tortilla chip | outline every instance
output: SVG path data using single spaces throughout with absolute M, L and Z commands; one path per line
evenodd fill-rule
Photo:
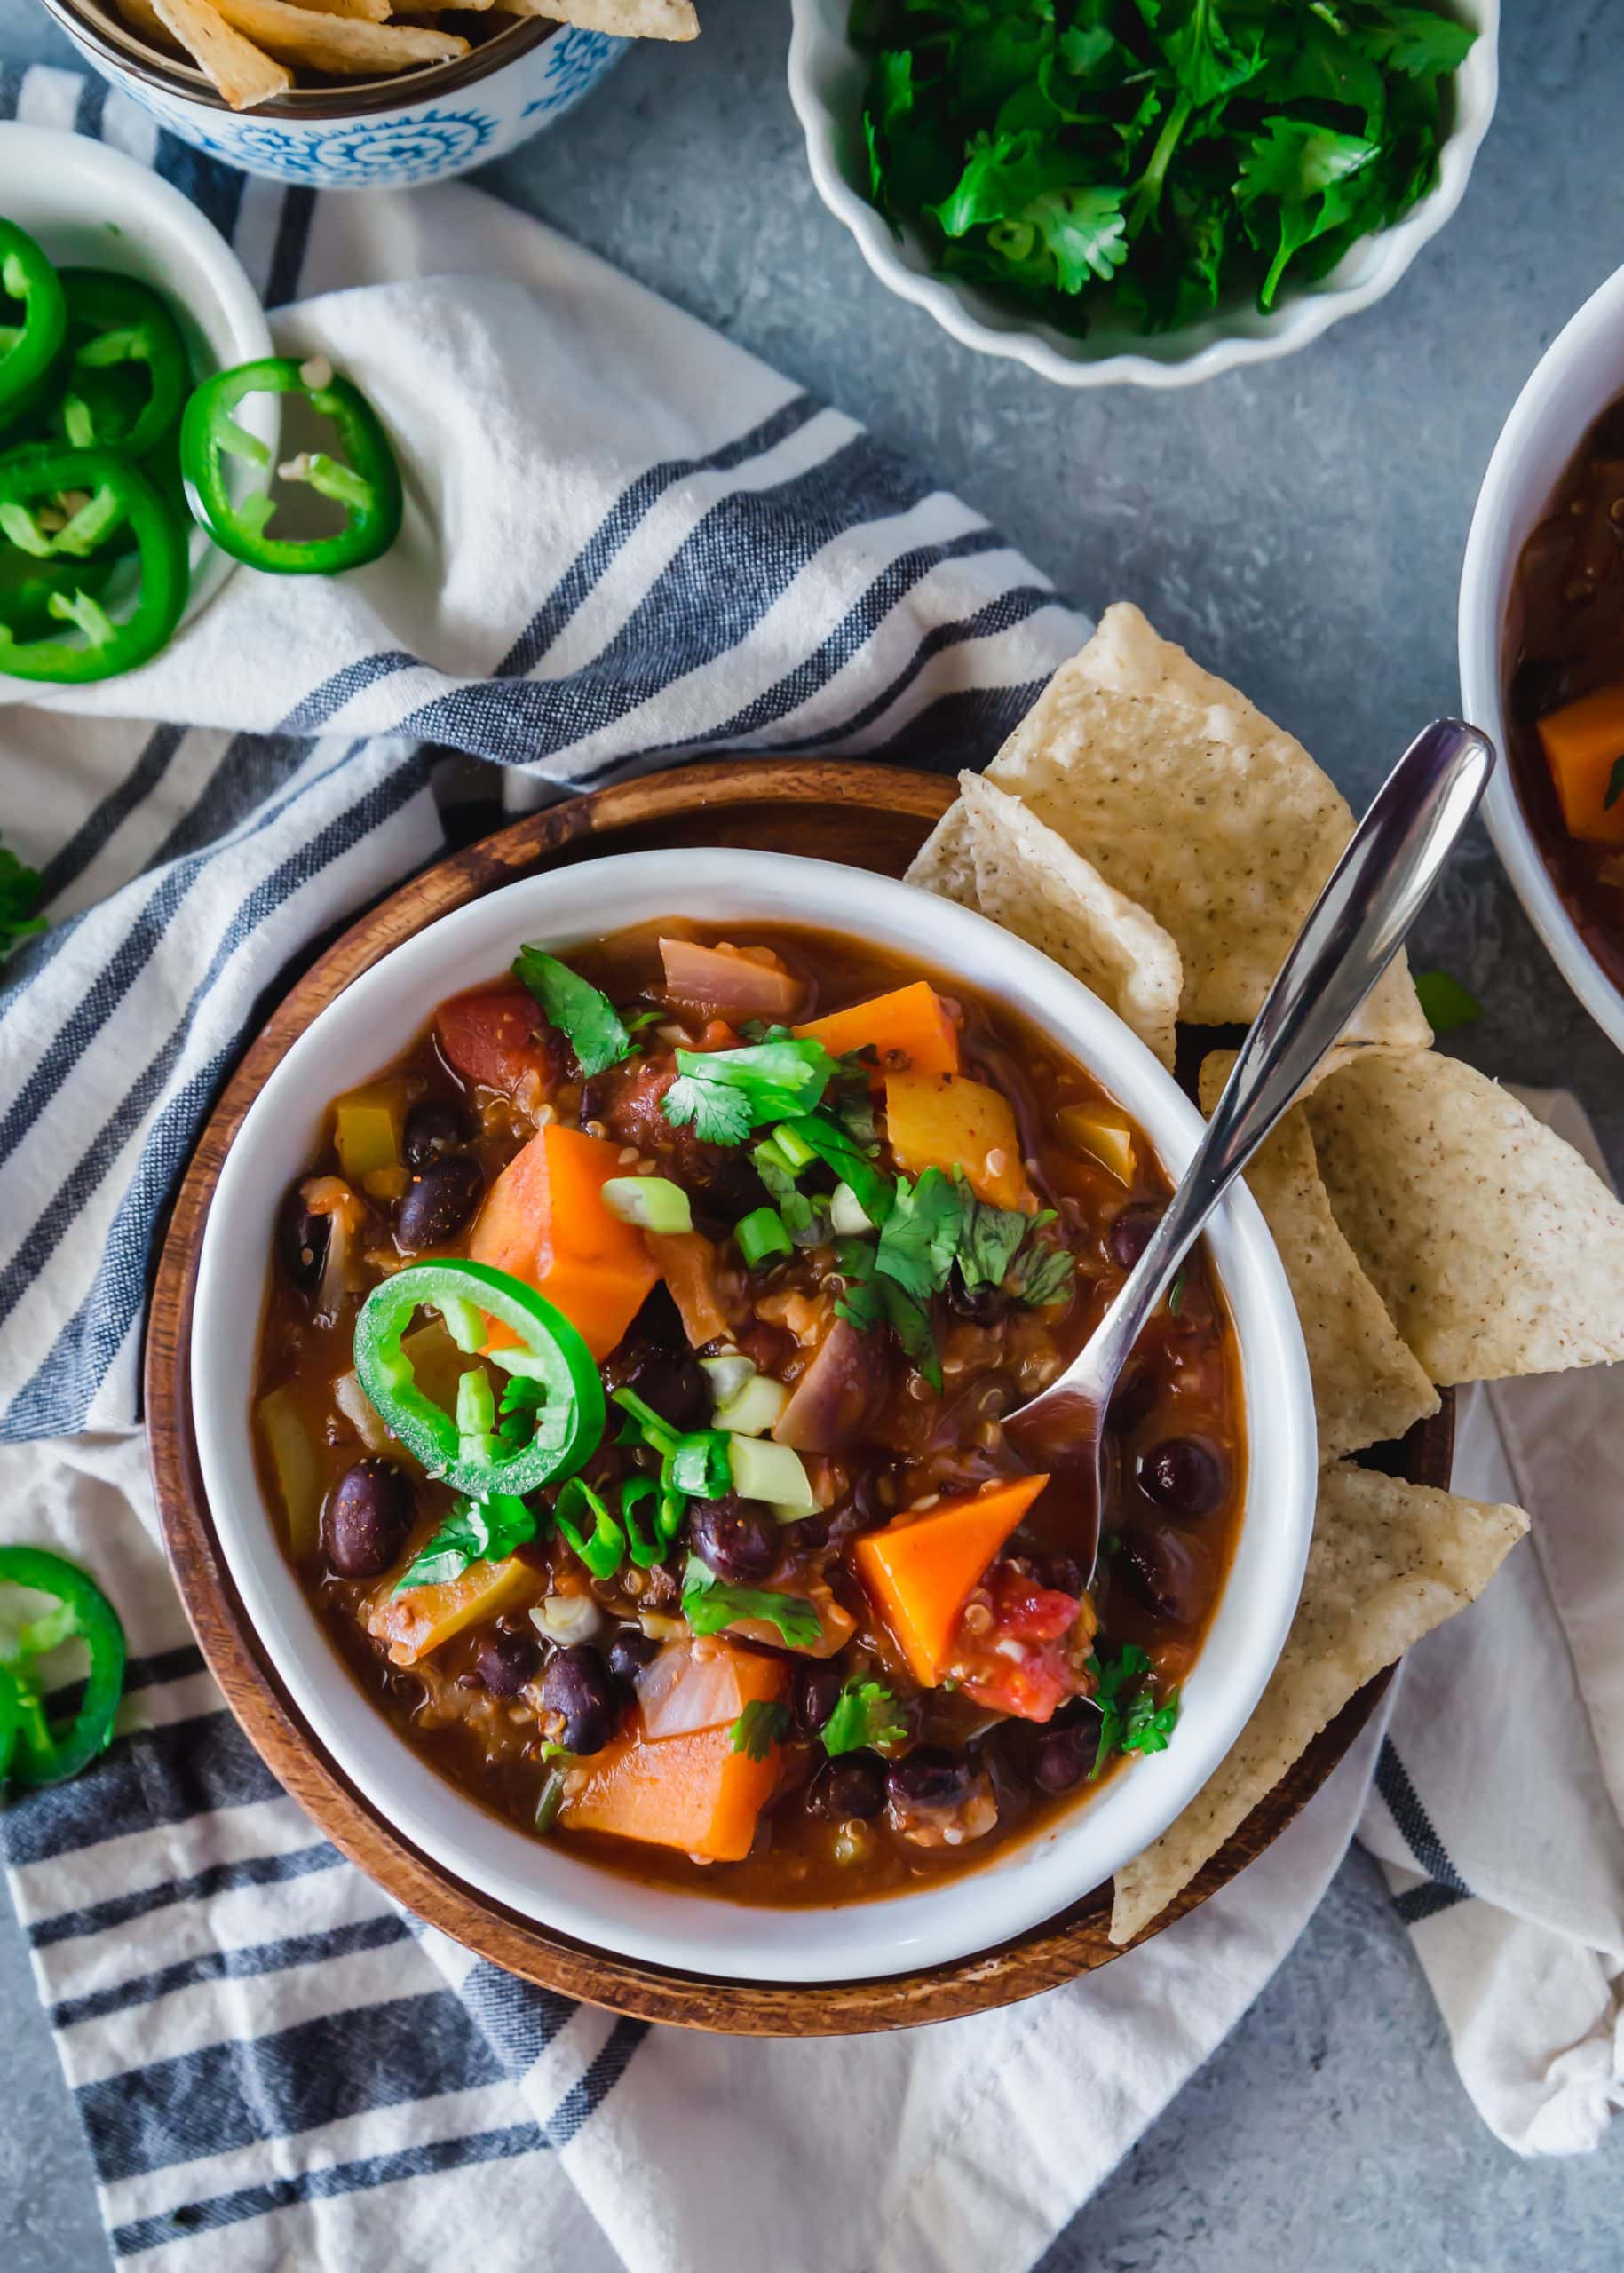
M 970 772 L 961 775 L 963 802 L 969 822 L 978 905 L 984 915 L 1048 955 L 1114 1010 L 1171 1070 L 1181 977 L 1177 946 L 1145 911 L 1113 890 L 1080 854 L 1015 799 Z
M 1172 1901 L 1361 1686 L 1422 1636 L 1478 1595 L 1529 1524 L 1520 1508 L 1482 1503 L 1343 1463 L 1322 1471 L 1316 1525 L 1301 1601 L 1284 1651 L 1251 1719 L 1210 1781 L 1160 1839 L 1117 1874 L 1110 1939 L 1119 1944 L 1131 1940 Z
M 1284 1264 L 1302 1327 L 1312 1379 L 1321 1463 L 1404 1435 L 1411 1424 L 1439 1409 L 1438 1392 L 1410 1351 L 1336 1223 L 1317 1163 L 1304 1108 L 1299 1104 L 1286 1115 L 1244 1172 Z M 1201 1108 L 1209 1114 L 1236 1057 L 1227 1051 L 1209 1054 L 1200 1071 Z
M 153 0 L 154 12 L 163 28 L 197 63 L 231 107 L 239 111 L 282 95 L 293 86 L 292 75 L 228 23 L 209 0 Z M 131 18 L 140 29 L 139 16 Z
M 1573 1150 L 1494 1082 L 1462 1062 L 1428 1053 L 1362 1053 L 1328 1075 L 1305 1104 L 1322 1177 L 1336 1219 L 1409 1347 L 1433 1382 L 1446 1384 L 1550 1372 L 1624 1358 L 1624 1208 Z
M 317 13 L 357 19 L 376 23 L 386 22 L 392 12 L 391 0 L 289 0 L 289 4 Z M 459 6 L 478 9 L 490 5 L 490 0 L 456 0 Z M 413 0 L 414 12 L 436 4 L 436 0 Z
M 906 871 L 903 881 L 978 911 L 973 847 L 968 817 L 962 796 L 947 810 Z
M 416 28 L 319 13 L 291 0 L 216 0 L 219 13 L 239 31 L 281 59 L 338 75 L 365 75 L 395 71 L 465 54 L 470 43 L 460 36 Z M 174 0 L 156 0 L 161 9 Z
M 700 24 L 692 0 L 495 0 L 499 12 L 529 16 L 541 16 L 620 36 L 686 41 L 699 36 Z
M 1060 669 L 986 772 L 991 781 L 1018 795 L 1119 891 L 1147 909 L 1179 945 L 1185 978 L 1180 1017 L 1198 1025 L 1248 1022 L 1256 1014 L 1319 891 L 1353 831 L 1350 807 L 1305 750 L 1244 699 L 1156 635 L 1137 611 L 1118 604 L 1081 653 Z M 1402 957 L 1388 971 L 1348 1030 L 1351 1038 L 1426 1046 L 1431 1038 Z

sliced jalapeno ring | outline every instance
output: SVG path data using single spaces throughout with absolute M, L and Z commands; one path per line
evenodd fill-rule
M 398 462 L 382 424 L 367 397 L 347 378 L 334 373 L 316 383 L 305 376 L 311 366 L 291 357 L 265 359 L 218 373 L 198 387 L 186 404 L 181 428 L 181 466 L 192 513 L 219 547 L 245 564 L 268 573 L 334 574 L 374 560 L 392 545 L 400 529 L 404 505 Z M 268 486 L 238 503 L 230 494 L 226 461 L 234 457 L 270 472 L 272 454 L 233 415 L 244 398 L 255 392 L 298 396 L 334 424 L 343 457 L 321 450 L 302 453 L 279 468 L 283 479 L 302 482 L 344 507 L 345 525 L 333 535 L 307 539 L 274 537 L 266 529 L 276 511 Z
M 84 644 L 75 646 L 59 638 L 19 637 L 22 611 L 13 619 L 0 598 L 0 673 L 56 685 L 86 684 L 132 669 L 161 651 L 178 627 L 187 597 L 189 575 L 186 533 L 178 515 L 140 469 L 117 451 L 43 447 L 0 459 L 0 534 L 20 550 L 56 571 L 66 562 L 85 560 L 84 576 L 70 581 L 58 577 L 42 603 L 50 620 L 78 628 Z M 89 560 L 126 523 L 139 552 L 139 586 L 132 610 L 122 620 L 114 620 L 98 595 L 107 582 L 100 563 Z M 69 511 L 51 510 L 49 528 L 39 509 L 59 498 L 83 499 Z
M 65 1780 L 88 1765 L 109 1743 L 124 1681 L 127 1646 L 118 1614 L 97 1584 L 74 1564 L 47 1550 L 27 1547 L 0 1547 L 0 1580 L 51 1596 L 57 1606 L 50 1614 L 21 1630 L 16 1649 L 0 1665 L 10 1699 L 0 1693 L 0 1722 L 10 1702 L 15 1724 L 11 1742 L 10 1774 L 16 1782 L 34 1786 Z M 75 1635 L 85 1642 L 91 1659 L 82 1703 L 71 1722 L 52 1725 L 39 1680 L 27 1669 L 27 1660 Z
M 59 273 L 67 307 L 67 351 L 61 400 L 51 408 L 47 424 L 54 436 L 73 447 L 110 447 L 142 458 L 178 425 L 189 386 L 190 374 L 185 345 L 174 316 L 157 291 L 136 279 L 91 268 L 65 268 Z
M 67 333 L 67 299 L 59 273 L 33 237 L 12 221 L 0 219 L 0 286 L 8 297 L 20 304 L 24 316 L 20 326 L 5 326 L 0 335 L 0 428 L 7 427 L 34 409 L 62 351 Z
M 597 1366 L 582 1337 L 561 1311 L 514 1276 L 484 1264 L 460 1260 L 410 1265 L 373 1288 L 357 1319 L 354 1339 L 355 1366 L 365 1393 L 389 1429 L 428 1473 L 469 1498 L 484 1501 L 499 1494 L 519 1497 L 578 1469 L 602 1440 L 606 1406 Z M 511 1452 L 483 1426 L 492 1402 L 487 1381 L 459 1394 L 459 1414 L 448 1413 L 417 1387 L 403 1339 L 419 1306 L 432 1308 L 453 1323 L 453 1336 L 465 1348 L 472 1314 L 495 1320 L 517 1338 L 513 1345 L 487 1350 L 489 1363 L 536 1384 L 543 1393 L 530 1442 Z

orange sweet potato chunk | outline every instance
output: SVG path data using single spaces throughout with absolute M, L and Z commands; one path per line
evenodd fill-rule
M 922 980 L 796 1028 L 797 1035 L 817 1039 L 836 1057 L 867 1047 L 875 1049 L 882 1073 L 892 1068 L 931 1074 L 957 1072 L 960 1063 L 958 1029 L 930 983 Z
M 1624 844 L 1624 684 L 1600 688 L 1538 721 L 1538 730 L 1569 834 L 1578 840 L 1607 844 Z
M 978 1199 L 1004 1208 L 1032 1208 L 1036 1205 L 1025 1171 L 1019 1136 L 1011 1105 L 1002 1091 L 952 1073 L 931 1074 L 913 1072 L 888 1074 L 885 1085 L 888 1139 L 899 1167 L 915 1177 L 932 1166 L 949 1175 L 958 1167 Z
M 773 1742 L 761 1762 L 732 1748 L 732 1725 L 721 1725 L 650 1742 L 637 1729 L 616 1738 L 590 1760 L 590 1778 L 563 1802 L 559 1819 L 571 1829 L 601 1832 L 719 1861 L 740 1861 L 749 1852 L 761 1810 L 775 1790 L 780 1769 L 780 1747 Z M 784 1667 L 773 1659 L 740 1651 L 735 1669 L 741 1697 L 747 1701 L 781 1701 L 788 1683 Z
M 470 1245 L 471 1259 L 506 1271 L 535 1287 L 572 1320 L 600 1362 L 614 1350 L 660 1274 L 638 1231 L 612 1215 L 601 1198 L 603 1184 L 623 1172 L 616 1145 L 559 1124 L 544 1126 L 501 1173 L 483 1202 Z M 517 1338 L 510 1330 L 493 1321 L 488 1348 L 505 1347 Z
M 882 1531 L 860 1538 L 852 1550 L 859 1573 L 917 1681 L 929 1687 L 937 1683 L 947 1663 L 963 1604 L 1049 1480 L 1045 1474 L 1007 1481 L 974 1495 L 947 1501 L 923 1515 L 901 1515 Z

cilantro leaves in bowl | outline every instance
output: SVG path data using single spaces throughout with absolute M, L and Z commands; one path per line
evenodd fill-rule
M 1169 333 L 1248 303 L 1271 312 L 1285 281 L 1311 283 L 1326 275 L 1360 239 L 1391 227 L 1434 184 L 1449 119 L 1453 76 L 1471 51 L 1475 30 L 1434 7 L 1382 0 L 854 0 L 850 34 L 867 68 L 862 115 L 871 200 L 895 226 L 911 231 L 932 264 L 1065 332 Z

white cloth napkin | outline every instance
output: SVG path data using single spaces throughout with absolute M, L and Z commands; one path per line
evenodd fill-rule
M 57 1544 L 99 1572 L 127 1619 L 134 1658 L 121 1740 L 91 1774 L 0 1814 L 12 1890 L 95 2157 L 115 2249 L 148 2267 L 370 2273 L 447 2259 L 505 2267 L 518 2245 L 582 2268 L 669 2273 L 772 2257 L 783 2273 L 1021 2273 L 1257 1994 L 1316 1904 L 1353 1830 L 1382 1738 L 1374 1729 L 1288 1833 L 1224 1896 L 1099 1976 L 1005 2013 L 880 2039 L 763 2044 L 651 2030 L 528 1988 L 411 1923 L 316 1834 L 246 1746 L 193 1647 L 162 1559 L 132 1404 L 145 1258 L 164 1193 L 212 1086 L 283 959 L 439 846 L 420 735 L 560 784 L 685 749 L 772 745 L 984 759 L 1082 626 L 978 518 L 760 366 L 547 233 L 466 189 L 321 201 L 249 183 L 161 143 L 139 112 L 60 73 L 21 80 L 20 115 L 99 130 L 185 176 L 265 276 L 321 295 L 277 319 L 281 344 L 349 363 L 402 438 L 416 504 L 401 558 L 339 588 L 236 580 L 188 639 L 137 679 L 0 715 L 0 810 L 20 849 L 51 865 L 57 927 L 0 999 L 13 1117 L 0 1136 L 0 1291 L 14 1305 L 0 1361 L 8 1433 L 37 1438 L 0 1451 L 0 1532 Z M 1478 1898 L 1428 1919 L 1421 1937 L 1510 1914 L 1497 1855 L 1469 1843 L 1447 1800 L 1516 1737 L 1522 1837 L 1537 1818 L 1563 1867 L 1525 1889 L 1486 1971 L 1466 1947 L 1438 1990 L 1479 2103 L 1603 2104 L 1595 2067 L 1620 1911 L 1616 1856 L 1595 1847 L 1600 1750 L 1582 1750 L 1549 1612 L 1526 1608 L 1545 1677 L 1536 1723 L 1498 1621 L 1533 1561 L 1526 1548 L 1442 1644 L 1478 1655 L 1442 1699 L 1406 1676 L 1390 1751 Z M 1575 1541 L 1597 1664 L 1624 1586 L 1599 1504 Z M 1538 1518 L 1565 1519 L 1565 1498 L 1531 1461 L 1524 1491 Z M 1574 1985 L 1546 2002 L 1553 1940 Z
M 1426 1637 L 1406 1658 L 1399 1697 L 1359 1829 L 1360 1841 L 1379 1858 L 1448 2027 L 1460 2073 L 1485 2119 L 1507 2144 L 1525 2153 L 1572 2153 L 1593 2148 L 1624 2099 L 1624 1366 L 1493 1384 L 1462 1396 L 1454 1482 L 1464 1493 L 1526 1506 L 1533 1531 L 1471 1610 Z M 1604 1178 L 1609 1172 L 1581 1110 L 1565 1094 L 1525 1093 L 1525 1101 L 1580 1149 Z

